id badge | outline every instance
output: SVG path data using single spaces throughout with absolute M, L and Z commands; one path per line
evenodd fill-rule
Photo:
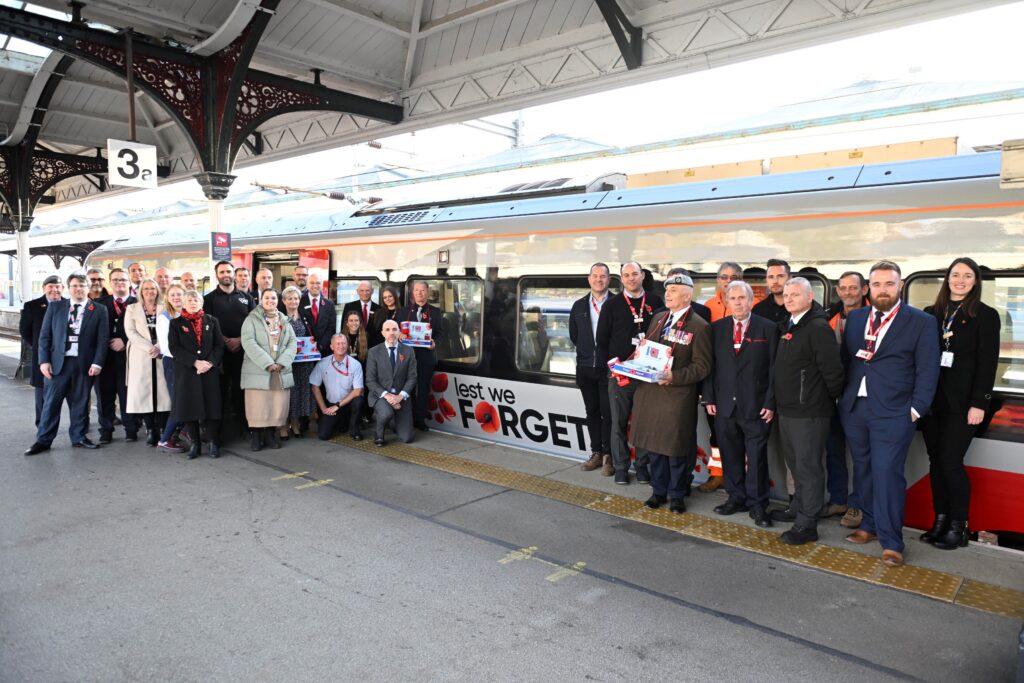
M 941 355 L 940 364 L 941 367 L 950 368 L 953 366 L 953 362 L 954 356 L 953 352 L 948 351 L 944 351 Z
M 71 343 L 76 343 L 80 340 L 78 335 L 72 335 L 68 337 L 68 341 Z
M 951 331 L 945 331 L 942 336 L 943 339 L 949 339 L 953 337 L 954 335 L 955 334 Z
M 856 357 L 865 361 L 869 361 L 873 356 L 873 352 L 869 351 L 865 349 L 861 349 L 856 353 Z
M 739 350 L 742 348 L 742 344 L 733 344 L 734 351 L 735 350 Z
M 637 324 L 642 324 L 643 322 L 643 317 L 641 316 L 634 316 L 634 323 Z

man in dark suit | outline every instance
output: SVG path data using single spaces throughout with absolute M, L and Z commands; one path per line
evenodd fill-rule
M 115 414 L 115 398 L 121 406 L 121 420 L 124 427 L 126 440 L 133 441 L 137 438 L 138 426 L 134 415 L 126 412 L 127 398 L 126 367 L 126 353 L 127 337 L 122 323 L 126 307 L 136 301 L 136 297 L 130 296 L 129 289 L 130 281 L 127 273 L 118 267 L 110 271 L 110 282 L 112 293 L 95 301 L 107 308 L 109 325 L 109 348 L 106 361 L 98 380 L 99 394 L 99 414 L 100 434 L 99 441 L 100 445 L 112 442 Z
M 351 311 L 355 311 L 359 313 L 364 327 L 369 331 L 370 327 L 370 322 L 374 313 L 378 310 L 379 305 L 372 301 L 373 289 L 372 284 L 368 281 L 361 281 L 358 285 L 356 290 L 359 299 L 348 302 L 344 305 L 342 316 L 342 322 L 346 319 Z
M 708 414 L 715 417 L 715 427 L 722 458 L 725 487 L 729 495 L 727 502 L 713 509 L 717 514 L 729 515 L 748 510 L 758 526 L 767 528 L 773 525 L 767 511 L 770 493 L 767 445 L 775 410 L 773 368 L 778 339 L 778 329 L 776 324 L 751 312 L 754 296 L 752 289 L 745 281 L 734 281 L 726 287 L 726 303 L 731 315 L 712 324 L 713 362 L 711 375 L 703 382 L 703 395 Z
M 19 329 L 23 342 L 31 346 L 31 375 L 30 384 L 34 387 L 35 399 L 35 424 L 38 428 L 43 406 L 44 392 L 44 378 L 39 368 L 38 351 L 40 335 L 45 314 L 49 306 L 61 300 L 64 286 L 58 275 L 50 275 L 43 281 L 43 296 L 24 302 L 19 324 Z
M 384 434 L 388 422 L 394 419 L 395 430 L 401 442 L 408 443 L 413 439 L 413 417 L 410 399 L 411 393 L 417 386 L 418 369 L 416 356 L 409 348 L 399 343 L 399 324 L 390 320 L 384 323 L 382 330 L 385 341 L 369 350 L 368 354 L 365 384 L 369 406 L 373 409 L 375 422 L 374 433 L 376 446 L 385 445 Z
M 610 269 L 605 263 L 596 263 L 591 266 L 588 281 L 591 289 L 587 295 L 575 301 L 570 311 L 569 334 L 576 351 L 576 383 L 583 397 L 591 451 L 591 458 L 580 466 L 583 471 L 591 471 L 601 466 L 603 476 L 614 476 L 614 467 L 611 461 L 611 417 L 607 386 L 608 367 L 596 361 L 596 332 L 601 309 L 608 300 L 608 290 L 610 282 Z
M 882 560 L 887 566 L 903 565 L 904 544 L 902 537 L 906 495 L 905 463 L 917 420 L 928 412 L 934 397 L 939 377 L 940 357 L 935 318 L 900 301 L 903 283 L 899 266 L 889 261 L 881 261 L 873 266 L 869 275 L 870 306 L 849 312 L 843 339 L 843 350 L 848 360 L 846 385 L 839 402 L 840 416 L 854 462 L 855 484 L 863 510 L 863 520 L 859 530 L 847 537 L 850 542 L 862 544 L 878 539 L 883 549 Z
M 69 432 L 73 446 L 93 449 L 99 447 L 87 438 L 87 410 L 89 394 L 95 377 L 100 374 L 108 351 L 109 329 L 106 308 L 88 300 L 86 276 L 82 273 L 75 273 L 68 277 L 68 287 L 71 299 L 55 302 L 47 307 L 40 335 L 38 356 L 41 372 L 45 378 L 44 403 L 35 443 L 25 451 L 25 455 L 34 455 L 49 449 L 58 431 L 62 403 L 70 397 L 70 419 Z
M 301 298 L 299 306 L 299 311 L 316 340 L 317 346 L 323 358 L 331 354 L 330 342 L 331 338 L 337 331 L 335 304 L 322 294 L 322 280 L 320 275 L 314 273 L 309 275 L 307 282 L 308 290 Z
M 438 342 L 445 340 L 442 322 L 442 314 L 439 308 L 429 304 L 429 287 L 425 281 L 417 280 L 412 285 L 412 302 L 398 314 L 397 322 L 422 322 L 429 323 L 431 327 L 432 341 L 430 347 L 417 347 L 413 349 L 416 360 L 417 372 L 417 385 L 414 403 L 414 426 L 418 429 L 426 431 L 427 402 L 433 373 L 437 363 L 435 350 Z

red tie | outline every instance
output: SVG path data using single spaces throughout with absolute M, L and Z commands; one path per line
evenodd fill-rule
M 734 323 L 734 350 L 737 355 L 741 351 L 743 323 L 737 319 Z
M 312 301 L 312 313 L 314 320 L 314 324 L 316 324 L 318 320 L 318 297 Z
M 364 303 L 363 310 L 363 318 L 364 326 L 368 326 L 368 303 Z

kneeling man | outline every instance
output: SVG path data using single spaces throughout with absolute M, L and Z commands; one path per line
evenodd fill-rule
M 394 419 L 395 430 L 401 442 L 410 443 L 413 437 L 413 417 L 410 399 L 411 392 L 416 388 L 417 376 L 417 365 L 415 355 L 410 348 L 403 346 L 399 343 L 399 324 L 393 320 L 387 320 L 381 329 L 385 342 L 370 349 L 367 359 L 366 384 L 369 406 L 374 410 L 375 430 L 375 445 L 384 446 L 384 432 L 388 422 Z
M 320 414 L 318 421 L 318 439 L 329 440 L 340 429 L 346 429 L 353 440 L 361 440 L 359 421 L 362 410 L 364 381 L 363 370 L 358 360 L 348 355 L 348 340 L 344 334 L 334 334 L 330 341 L 332 355 L 320 360 L 311 373 L 309 382 L 312 388 L 312 394 L 318 406 Z

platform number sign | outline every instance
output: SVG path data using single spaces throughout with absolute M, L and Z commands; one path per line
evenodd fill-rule
M 155 146 L 134 142 L 108 139 L 108 181 L 110 185 L 128 186 L 146 188 L 157 188 L 157 155 Z

